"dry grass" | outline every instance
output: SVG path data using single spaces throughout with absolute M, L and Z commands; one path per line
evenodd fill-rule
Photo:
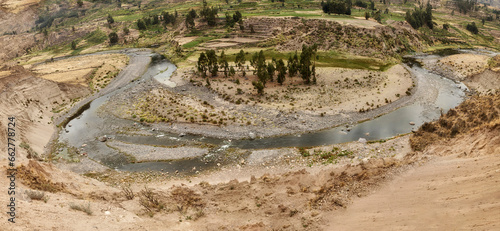
M 410 137 L 410 143 L 413 150 L 418 151 L 422 151 L 429 145 L 441 140 L 455 137 L 461 134 L 483 128 L 498 128 L 500 125 L 500 94 L 495 95 L 477 96 L 467 100 L 454 109 L 450 109 L 446 114 L 442 115 L 438 121 L 425 123 L 421 126 L 417 132 Z
M 79 205 L 72 203 L 71 202 L 70 207 L 71 209 L 80 211 L 84 212 L 88 215 L 92 215 L 93 213 L 90 206 L 90 203 L 86 204 L 88 205 L 82 205 L 84 204 Z
M 158 212 L 162 210 L 164 208 L 164 204 L 160 201 L 159 196 L 158 194 L 153 192 L 151 188 L 145 187 L 144 189 L 139 192 L 140 200 L 139 202 L 141 206 L 143 206 L 148 214 L 153 217 L 154 213 L 154 212 Z
M 65 191 L 65 187 L 63 183 L 55 183 L 50 180 L 50 174 L 44 170 L 42 166 L 38 162 L 30 160 L 27 166 L 21 165 L 18 169 L 18 175 L 24 184 L 33 189 L 51 192 Z
M 45 195 L 45 192 L 43 192 L 35 190 L 25 190 L 26 195 L 31 199 L 34 200 L 44 200 L 46 203 L 48 200 L 48 196 Z
M 130 185 L 126 185 L 128 186 L 122 186 L 122 193 L 125 197 L 126 199 L 130 200 L 134 199 L 135 196 L 134 193 L 131 188 Z

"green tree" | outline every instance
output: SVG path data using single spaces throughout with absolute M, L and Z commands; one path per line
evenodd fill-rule
M 78 7 L 82 7 L 83 5 L 83 1 L 81 0 L 77 0 L 77 3 Z
M 327 0 L 327 2 L 322 2 L 321 6 L 324 13 L 330 14 L 334 13 L 335 14 L 343 14 L 350 15 L 351 13 L 352 1 L 350 0 Z
M 370 17 L 370 14 L 367 10 L 365 13 L 365 18 L 367 21 Z
M 220 57 L 218 61 L 219 62 L 219 66 L 223 68 L 223 72 L 225 77 L 227 78 L 229 74 L 229 67 L 226 55 L 225 55 L 224 51 L 222 51 Z
M 235 75 L 235 70 L 232 65 L 229 70 L 229 76 L 232 77 Z
M 198 71 L 204 79 L 206 76 L 206 72 L 208 68 L 208 60 L 204 52 L 201 52 L 201 53 L 198 59 L 197 67 Z
M 267 69 L 268 79 L 272 82 L 273 82 L 275 71 L 276 69 L 273 63 L 271 62 L 270 61 L 267 65 Z
M 479 32 L 479 31 L 475 23 L 476 22 L 471 22 L 473 23 L 467 24 L 466 29 L 472 33 L 474 34 L 478 34 Z
M 259 95 L 263 95 L 264 93 L 264 84 L 260 81 L 253 81 L 252 84 L 257 91 Z
M 146 26 L 143 20 L 141 19 L 140 18 L 137 22 L 137 26 L 139 30 L 145 30 L 146 28 Z
M 112 32 L 108 35 L 110 43 L 111 44 L 116 44 L 118 42 L 119 38 L 116 32 Z
M 241 70 L 239 71 L 244 71 L 244 65 L 246 61 L 245 54 L 243 50 L 239 50 L 241 51 L 236 55 L 235 62 L 238 67 Z
M 185 19 L 185 23 L 187 28 L 193 29 L 195 25 L 194 18 L 189 14 L 188 14 Z
M 279 59 L 276 63 L 276 68 L 278 73 L 277 76 L 277 82 L 282 85 L 284 83 L 287 69 L 282 59 Z
M 109 14 L 108 13 L 107 20 L 108 24 L 113 24 L 114 22 L 114 21 L 113 17 Z
M 292 58 L 292 56 L 289 57 L 287 65 L 288 69 L 289 77 L 292 77 L 296 75 L 298 71 L 298 64 L 299 66 L 298 60 L 298 56 L 296 51 L 295 54 Z
M 305 82 L 306 84 L 310 84 L 311 80 L 311 78 L 315 77 L 313 74 L 315 69 L 315 65 L 313 59 L 315 59 L 316 55 L 317 46 L 315 45 L 310 46 L 304 45 L 303 44 L 302 51 L 300 56 L 299 71 L 301 77 Z
M 71 46 L 72 50 L 76 50 L 77 48 L 77 44 L 76 40 L 74 40 L 71 42 Z
M 239 22 L 242 18 L 242 14 L 238 11 L 236 11 L 234 15 L 233 13 L 233 21 L 235 22 Z
M 208 70 L 210 73 L 212 77 L 218 76 L 217 75 L 219 67 L 218 63 L 217 56 L 214 50 L 209 50 L 205 52 L 207 53 L 206 54 L 208 62 Z

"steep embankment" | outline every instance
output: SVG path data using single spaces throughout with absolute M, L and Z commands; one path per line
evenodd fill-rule
M 72 99 L 83 97 L 89 93 L 87 87 L 56 82 L 35 77 L 34 74 L 19 66 L 12 67 L 4 67 L 0 71 L 4 75 L 0 75 L 0 89 L 2 89 L 0 96 L 1 107 L 0 108 L 0 113 L 2 120 L 0 123 L 4 128 L 7 116 L 15 116 L 17 121 L 16 126 L 18 130 L 17 140 L 23 141 L 30 145 L 33 150 L 40 154 L 44 152 L 44 146 L 49 140 L 53 132 L 55 132 L 55 127 L 52 123 L 51 118 L 56 112 L 72 102 Z M 3 136 L 0 141 L 0 145 L 5 145 L 6 140 Z M 0 135 L 5 136 L 4 131 Z

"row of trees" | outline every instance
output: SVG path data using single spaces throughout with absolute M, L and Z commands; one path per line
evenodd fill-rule
M 231 16 L 227 11 L 225 15 L 226 19 L 226 26 L 233 28 L 236 22 L 237 23 L 238 23 L 240 27 L 241 30 L 243 30 L 243 21 L 242 14 L 238 11 L 237 11 Z
M 338 14 L 342 14 L 351 15 L 352 0 L 327 0 L 327 3 L 322 0 L 321 5 L 323 12 L 325 13 L 332 14 L 330 13 Z
M 281 59 L 272 58 L 272 61 L 267 61 L 263 51 L 253 54 L 250 60 L 248 60 L 253 68 L 253 74 L 257 76 L 257 80 L 252 82 L 253 85 L 257 90 L 259 94 L 263 94 L 266 83 L 276 80 L 279 84 L 283 84 L 287 75 L 293 77 L 299 74 L 305 84 L 316 83 L 316 76 L 315 65 L 317 49 L 317 45 L 308 46 L 303 44 L 302 50 L 299 56 L 297 52 L 292 56 L 289 57 L 287 64 Z M 219 72 L 223 72 L 225 77 L 231 77 L 235 75 L 236 71 L 234 67 L 229 65 L 224 50 L 218 57 L 214 50 L 209 50 L 200 54 L 197 64 L 197 70 L 203 78 L 207 77 L 207 72 L 213 77 L 217 76 Z M 247 61 L 245 52 L 241 50 L 236 56 L 234 62 L 242 76 L 246 76 L 245 65 Z M 246 70 L 249 70 L 248 65 Z
M 458 9 L 460 13 L 466 14 L 471 11 L 474 11 L 475 9 L 476 3 L 477 5 L 477 0 L 455 0 L 455 4 Z
M 433 28 L 432 13 L 432 6 L 428 2 L 424 10 L 424 8 L 422 4 L 419 8 L 416 8 L 412 11 L 407 11 L 406 14 L 405 18 L 408 23 L 414 28 L 417 29 L 425 25 L 426 26 L 431 29 Z
M 178 15 L 177 11 L 174 12 L 176 13 L 162 12 L 161 14 L 157 15 L 153 15 L 147 16 L 142 18 L 137 21 L 137 26 L 139 30 L 143 30 L 147 29 L 148 26 L 153 25 L 157 25 L 161 23 L 162 23 L 166 26 L 169 24 L 174 25 L 177 19 Z

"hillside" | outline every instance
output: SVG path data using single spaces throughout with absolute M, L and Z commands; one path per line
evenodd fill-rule
M 226 0 L 168 1 L 0 0 L 0 128 L 1 148 L 16 146 L 16 180 L 0 177 L 0 184 L 6 188 L 15 183 L 16 224 L 9 222 L 6 215 L 0 220 L 1 230 L 365 230 L 496 230 L 500 225 L 499 179 L 500 168 L 500 1 L 488 0 L 489 7 L 465 1 L 389 1 Z M 1 169 L 9 175 L 9 158 L 3 154 L 0 158 Z M 12 116 L 16 121 L 16 134 L 7 129 Z M 0 193 L 0 200 L 10 204 L 11 194 Z

